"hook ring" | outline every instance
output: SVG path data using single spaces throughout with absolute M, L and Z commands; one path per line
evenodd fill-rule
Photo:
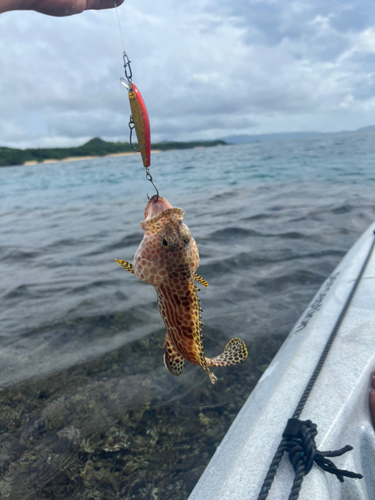
M 155 188 L 157 197 L 156 201 L 158 201 L 159 195 L 159 193 L 157 188 L 153 181 L 152 176 L 149 171 L 149 169 L 147 166 L 146 171 L 146 179 L 150 181 L 154 188 Z

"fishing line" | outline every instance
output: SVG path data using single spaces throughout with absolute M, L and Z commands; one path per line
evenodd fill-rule
M 193 390 L 200 386 L 205 382 L 207 376 L 203 376 L 201 380 L 195 384 L 189 389 L 185 391 L 181 394 L 176 394 L 178 395 L 173 396 L 165 401 L 163 401 L 160 403 L 151 406 L 152 408 L 156 408 L 160 407 L 165 406 L 169 403 L 177 399 L 181 399 Z M 174 387 L 169 391 L 171 392 L 176 388 Z M 178 386 L 182 387 L 182 381 Z
M 114 2 L 115 10 L 117 18 L 118 25 L 120 33 L 120 35 L 122 43 L 123 52 L 125 53 L 125 47 L 123 35 L 121 25 L 119 16 L 118 11 L 118 7 L 116 1 L 117 0 L 113 0 Z
M 149 118 L 145 104 L 139 91 L 132 81 L 133 74 L 131 67 L 131 62 L 125 50 L 125 45 L 116 0 L 113 0 L 115 8 L 120 35 L 123 49 L 123 63 L 125 74 L 125 78 L 120 78 L 121 84 L 127 89 L 131 111 L 131 113 L 128 125 L 130 130 L 129 141 L 130 145 L 134 151 L 141 153 L 143 164 L 146 170 L 146 179 L 154 186 L 156 193 L 156 202 L 160 196 L 149 169 L 151 162 L 151 138 Z M 135 130 L 139 149 L 134 146 L 132 139 L 133 130 Z

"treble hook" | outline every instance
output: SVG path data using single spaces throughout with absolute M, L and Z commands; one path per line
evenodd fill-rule
M 150 181 L 152 184 L 156 191 L 156 197 L 157 195 L 156 201 L 158 201 L 159 195 L 158 189 L 157 188 L 153 181 L 152 177 L 149 171 L 149 169 L 147 166 L 146 171 L 146 179 Z M 150 198 L 147 193 L 148 200 Z
M 128 124 L 130 131 L 130 136 L 129 141 L 130 145 L 134 151 L 139 152 L 140 152 L 140 150 L 136 148 L 133 144 L 132 139 L 132 135 L 133 131 L 135 128 L 134 119 L 133 121 L 133 117 L 131 114 L 130 119 Z

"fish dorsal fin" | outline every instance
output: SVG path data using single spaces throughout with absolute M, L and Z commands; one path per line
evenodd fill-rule
M 171 222 L 175 221 L 177 223 L 183 220 L 184 216 L 184 211 L 179 208 L 175 207 L 163 211 L 151 218 L 141 222 L 141 226 L 144 231 L 148 233 L 156 233 L 162 229 L 166 222 Z
M 127 261 L 114 259 L 120 266 L 129 272 L 133 274 L 135 274 L 134 270 L 134 266 L 128 262 Z
M 198 275 L 196 274 L 194 274 L 194 280 L 198 282 L 206 287 L 208 287 L 209 286 L 208 282 Z

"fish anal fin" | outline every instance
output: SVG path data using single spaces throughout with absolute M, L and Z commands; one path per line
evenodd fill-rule
M 129 272 L 133 274 L 135 274 L 134 270 L 134 266 L 128 262 L 127 261 L 114 259 L 120 266 Z
M 210 359 L 206 358 L 207 366 L 219 366 L 217 367 L 232 366 L 238 364 L 242 362 L 246 359 L 248 354 L 247 349 L 245 343 L 241 340 L 237 338 L 234 338 L 229 341 L 222 354 Z
M 194 280 L 198 282 L 206 287 L 208 287 L 209 286 L 208 282 L 198 275 L 196 274 L 194 274 Z
M 217 380 L 217 378 L 213 372 L 209 371 L 208 370 L 208 375 L 210 380 L 213 385 L 215 385 L 215 384 Z
M 164 362 L 165 366 L 170 373 L 175 376 L 179 376 L 181 374 L 184 367 L 185 361 L 183 357 L 177 350 L 172 343 L 167 333 L 165 343 L 165 347 Z

